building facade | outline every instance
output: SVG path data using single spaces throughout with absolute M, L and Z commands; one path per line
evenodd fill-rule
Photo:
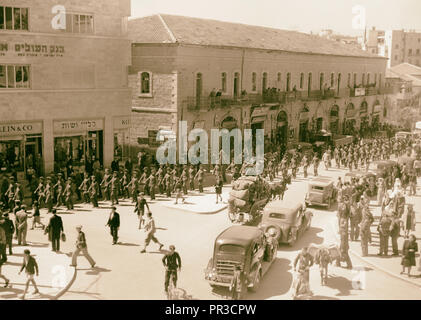
M 368 31 L 366 40 L 365 49 L 370 52 L 388 58 L 388 68 L 404 63 L 409 63 L 421 67 L 421 32 L 400 30 L 387 30 L 385 31 L 373 29 Z
M 128 87 L 127 71 L 130 64 L 130 42 L 127 37 L 127 20 L 130 15 L 130 0 L 83 1 L 79 0 L 57 2 L 53 0 L 5 0 L 0 2 L 0 159 L 2 171 L 16 171 L 19 175 L 32 167 L 42 174 L 57 170 L 70 160 L 74 167 L 82 166 L 97 161 L 103 165 L 109 165 L 117 151 L 123 149 L 117 145 L 122 144 L 127 137 L 130 124 L 130 91 Z
M 313 135 L 322 130 L 329 131 L 336 135 L 353 133 L 368 126 L 382 121 L 384 112 L 384 78 L 386 67 L 386 59 L 365 52 L 358 48 L 313 36 L 287 31 L 200 19 L 163 15 L 158 15 L 129 21 L 129 35 L 132 40 L 132 64 L 128 78 L 132 88 L 133 123 L 135 128 L 131 133 L 133 144 L 137 140 L 153 142 L 159 129 L 177 131 L 178 121 L 187 120 L 188 130 L 202 128 L 208 131 L 214 128 L 221 129 L 245 128 L 264 129 L 266 140 L 276 144 L 285 144 L 292 141 L 310 141 Z M 165 113 L 165 117 L 157 116 Z

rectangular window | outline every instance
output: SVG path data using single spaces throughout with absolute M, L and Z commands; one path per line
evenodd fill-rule
M 224 71 L 221 76 L 221 89 L 223 93 L 224 91 L 224 94 L 227 90 L 227 75 Z
M 357 75 L 358 74 L 354 73 L 354 77 L 353 82 L 355 88 L 357 85 Z
M 368 73 L 367 76 L 367 85 L 370 85 L 370 73 Z
M 254 71 L 252 74 L 252 92 L 256 92 L 257 90 L 257 75 Z
M 333 88 L 334 88 L 335 82 L 335 77 L 334 73 L 331 73 L 331 82 L 330 87 Z
M 65 32 L 70 33 L 94 33 L 94 25 L 93 16 L 88 14 L 84 14 L 66 13 L 66 28 Z
M 0 65 L 0 88 L 4 88 L 13 89 L 17 88 L 19 89 L 26 88 L 30 88 L 29 81 L 29 66 L 25 65 Z
M 348 73 L 347 86 L 350 87 L 351 85 L 351 73 Z
M 300 78 L 300 89 L 303 89 L 304 85 L 304 73 L 301 73 Z
M 28 9 L 26 8 L 12 7 L 8 7 L 0 6 L 0 30 L 28 30 Z
M 408 51 L 408 55 L 412 55 L 412 49 L 409 49 Z

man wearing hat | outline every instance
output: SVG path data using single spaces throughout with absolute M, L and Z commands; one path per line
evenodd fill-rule
M 116 211 L 116 207 L 113 206 L 106 226 L 109 226 L 110 228 L 110 232 L 113 238 L 113 245 L 117 244 L 118 238 L 118 230 L 120 226 L 120 217 L 118 213 Z
M 76 229 L 78 233 L 76 243 L 76 248 L 72 256 L 72 262 L 71 266 L 76 267 L 77 265 L 77 258 L 80 252 L 82 252 L 85 257 L 91 265 L 92 268 L 94 268 L 96 263 L 93 259 L 89 254 L 87 248 L 86 236 L 85 235 L 83 231 L 82 233 L 82 225 L 77 225 Z
M 165 272 L 165 292 L 168 293 L 168 288 L 171 276 L 172 274 L 173 284 L 175 288 L 177 285 L 177 270 L 181 271 L 181 259 L 179 253 L 175 251 L 175 246 L 170 244 L 169 249 L 170 251 L 163 257 L 162 261 L 166 271 Z
M 22 205 L 21 210 L 18 211 L 15 216 L 16 216 L 16 225 L 18 245 L 22 245 L 25 246 L 27 245 L 26 240 L 28 224 L 27 226 L 27 220 L 28 216 L 26 210 L 26 205 Z
M 59 252 L 60 250 L 60 241 L 61 233 L 64 232 L 63 224 L 62 219 L 61 217 L 57 215 L 57 213 L 56 208 L 52 210 L 53 215 L 50 219 L 49 224 L 46 230 L 48 230 L 49 234 L 50 241 L 52 242 L 52 251 L 55 252 Z

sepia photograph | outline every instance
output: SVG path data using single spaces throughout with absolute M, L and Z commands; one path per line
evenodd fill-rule
M 260 300 L 421 300 L 421 160 L 421 0 L 210 0 L 0 0 L 0 301 L 25 300 L 96 301 L 133 300 L 146 310 L 156 301 L 164 303 L 159 315 L 200 319 L 215 316 L 249 316 L 261 311 Z M 206 308 L 194 302 L 179 302 L 175 300 L 206 300 Z

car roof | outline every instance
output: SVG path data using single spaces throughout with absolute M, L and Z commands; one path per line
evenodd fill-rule
M 252 226 L 231 226 L 219 234 L 216 241 L 219 245 L 226 244 L 235 244 L 244 246 L 248 246 L 252 241 L 263 234 L 262 230 L 256 227 Z
M 290 201 L 276 200 L 277 201 L 272 201 L 267 204 L 264 209 L 266 211 L 272 210 L 281 211 L 285 214 L 287 215 L 291 215 L 296 213 L 299 209 L 303 207 L 302 203 L 295 203 Z
M 328 185 L 333 184 L 333 180 L 331 178 L 325 177 L 315 177 L 317 178 L 313 178 L 310 182 L 310 184 L 315 184 L 323 186 L 330 186 Z

